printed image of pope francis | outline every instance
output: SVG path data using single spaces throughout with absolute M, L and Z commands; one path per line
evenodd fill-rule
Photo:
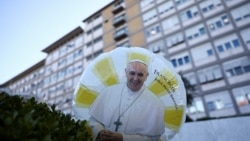
M 133 60 L 127 63 L 125 70 L 127 82 L 125 83 L 117 84 L 104 88 L 89 109 L 90 116 L 89 123 L 93 134 L 94 140 L 99 141 L 158 141 L 160 137 L 164 132 L 165 128 L 164 123 L 164 105 L 162 101 L 158 98 L 149 90 L 148 90 L 144 84 L 148 76 L 148 67 L 143 61 L 139 60 Z

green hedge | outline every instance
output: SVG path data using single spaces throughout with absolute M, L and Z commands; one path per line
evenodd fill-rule
M 39 103 L 33 98 L 25 100 L 25 99 L 19 96 L 10 96 L 4 93 L 0 93 L 0 141 L 6 141 L 10 140 L 13 141 L 23 141 L 21 140 L 30 141 L 73 141 L 77 141 L 79 140 L 84 141 L 88 141 L 92 140 L 90 133 L 88 129 L 86 121 L 74 120 L 70 115 L 66 115 L 59 111 L 55 111 L 55 105 L 49 106 L 44 103 Z

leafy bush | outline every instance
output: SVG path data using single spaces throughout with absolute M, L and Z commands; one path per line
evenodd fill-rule
M 25 99 L 19 96 L 10 96 L 4 93 L 0 93 L 0 140 L 5 141 L 9 140 L 14 141 L 19 141 L 23 140 L 28 141 L 58 141 L 56 140 L 65 141 L 75 141 L 79 140 L 84 141 L 88 141 L 92 140 L 90 133 L 88 129 L 86 121 L 74 120 L 70 115 L 66 115 L 59 111 L 55 111 L 55 105 L 50 107 L 44 103 L 39 103 L 33 98 L 25 100 Z

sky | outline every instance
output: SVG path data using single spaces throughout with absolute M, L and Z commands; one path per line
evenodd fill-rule
M 113 0 L 1 0 L 0 3 L 0 62 L 0 85 L 6 82 L 42 60 L 46 58 L 47 54 L 41 51 L 62 37 L 70 32 L 77 27 L 80 26 L 84 28 L 83 20 L 111 2 Z

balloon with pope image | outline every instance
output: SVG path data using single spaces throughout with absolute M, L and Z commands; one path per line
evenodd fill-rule
M 186 106 L 186 91 L 184 85 L 180 76 L 174 69 L 171 63 L 163 57 L 148 50 L 144 48 L 140 47 L 133 47 L 129 48 L 125 47 L 119 47 L 111 51 L 103 53 L 89 63 L 83 72 L 74 93 L 73 104 L 73 109 L 74 117 L 81 120 L 88 120 L 90 116 L 88 109 L 103 88 L 116 84 L 122 83 L 126 82 L 126 77 L 124 71 L 126 67 L 128 62 L 136 59 L 141 60 L 148 65 L 148 77 L 144 84 L 147 88 L 161 100 L 162 100 L 165 106 L 164 120 L 165 126 L 165 133 L 161 136 L 162 140 L 172 138 L 175 134 L 179 132 L 181 128 L 185 121 L 186 116 L 185 112 Z

